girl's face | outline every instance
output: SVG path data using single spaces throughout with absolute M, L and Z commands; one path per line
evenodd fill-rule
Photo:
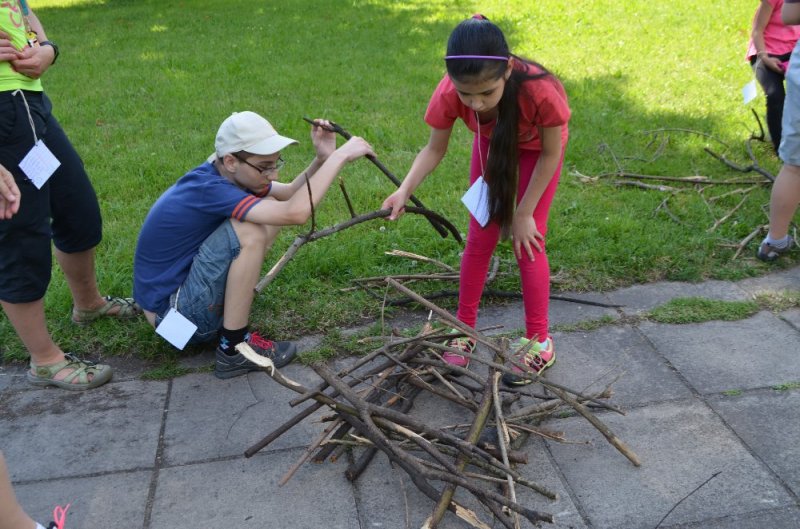
M 456 89 L 461 102 L 476 112 L 480 113 L 489 111 L 496 108 L 503 94 L 506 82 L 511 74 L 512 66 L 509 61 L 509 65 L 503 75 L 498 78 L 490 78 L 474 77 L 458 80 L 451 77 L 453 84 Z

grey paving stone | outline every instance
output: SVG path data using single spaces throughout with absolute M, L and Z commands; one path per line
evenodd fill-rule
M 800 379 L 800 333 L 769 312 L 760 312 L 748 319 L 731 322 L 714 321 L 697 324 L 671 325 L 642 322 L 639 327 L 655 345 L 656 349 L 666 357 L 699 392 L 705 393 L 757 388 Z
M 625 417 L 610 413 L 600 416 L 610 429 L 640 457 L 643 466 L 636 468 L 619 453 L 585 420 L 577 417 L 558 421 L 558 426 L 572 441 L 588 440 L 592 445 L 548 443 L 554 458 L 587 516 L 592 527 L 614 529 L 638 529 L 651 528 L 685 496 L 717 472 L 721 473 L 681 503 L 671 514 L 667 523 L 693 523 L 704 519 L 743 514 L 793 505 L 795 500 L 760 462 L 756 460 L 710 409 L 696 400 L 647 406 L 632 410 Z
M 150 529 L 222 529 L 239 528 L 348 529 L 358 528 L 358 517 L 352 488 L 343 475 L 345 465 L 325 463 L 321 465 L 305 464 L 285 486 L 278 486 L 279 481 L 303 451 L 292 450 L 287 452 L 261 454 L 249 459 L 243 458 L 168 468 L 160 471 L 151 518 Z
M 763 392 L 733 397 L 721 396 L 710 400 L 710 404 L 717 410 L 728 424 L 761 459 L 767 463 L 777 475 L 789 485 L 796 494 L 800 495 L 800 468 L 797 464 L 800 458 L 800 390 L 788 390 L 782 391 L 768 390 Z
M 771 273 L 762 277 L 745 279 L 736 283 L 739 287 L 754 295 L 762 293 L 789 291 L 796 291 L 800 290 L 800 265 L 795 267 Z
M 608 293 L 608 297 L 613 303 L 623 305 L 621 309 L 626 315 L 637 315 L 646 312 L 675 298 L 698 297 L 728 301 L 738 301 L 750 299 L 748 293 L 738 287 L 734 283 L 723 281 L 707 281 L 702 283 L 664 282 L 640 285 L 636 285 Z
M 558 500 L 551 500 L 532 490 L 517 486 L 517 495 L 519 503 L 531 508 L 552 514 L 555 520 L 554 527 L 562 529 L 581 529 L 587 527 L 582 518 L 569 492 L 562 481 L 559 473 L 548 455 L 546 446 L 542 440 L 533 436 L 522 448 L 528 455 L 528 464 L 518 466 L 518 470 L 524 477 L 541 485 L 558 495 Z M 550 524 L 542 524 L 543 527 Z
M 14 363 L 16 364 L 8 364 L 0 365 L 0 401 L 3 397 L 2 392 L 6 390 L 14 390 L 25 389 L 28 385 L 25 378 L 26 374 L 26 368 L 21 364 Z
M 551 300 L 549 310 L 549 322 L 551 326 L 560 325 L 569 325 L 581 322 L 597 320 L 605 317 L 618 318 L 619 314 L 616 309 L 560 300 Z M 507 333 L 524 331 L 525 327 L 524 316 L 524 308 L 521 300 L 485 307 L 481 307 L 477 324 L 479 328 L 501 325 L 502 328 L 488 332 L 487 334 Z M 577 299 L 609 304 L 613 303 L 604 294 L 590 293 L 553 292 L 553 294 Z
M 780 314 L 780 317 L 796 328 L 794 329 L 800 330 L 800 309 L 796 308 L 785 311 Z
M 164 457 L 167 464 L 172 465 L 243 454 L 245 450 L 302 410 L 308 403 L 292 409 L 288 403 L 298 394 L 281 386 L 263 372 L 254 372 L 243 376 L 225 380 L 218 379 L 210 373 L 197 373 L 174 379 L 164 437 L 165 446 Z M 309 445 L 322 428 L 309 417 L 282 436 L 266 449 L 271 450 Z M 294 363 L 281 370 L 287 377 L 309 386 L 318 384 L 319 378 L 308 368 Z
M 161 382 L 127 381 L 107 384 L 94 390 L 74 393 L 56 389 L 47 389 L 10 393 L 0 412 L 0 437 L 7 460 L 25 460 L 25 465 L 16 466 L 11 477 L 13 481 L 46 479 L 81 476 L 97 473 L 152 467 L 155 458 L 167 383 Z
M 704 520 L 698 523 L 662 526 L 662 529 L 776 529 L 797 529 L 800 518 L 800 508 L 796 507 L 778 509 L 740 515 L 736 515 L 714 520 Z
M 580 391 L 600 391 L 617 377 L 622 375 L 612 386 L 614 393 L 611 403 L 621 406 L 639 405 L 671 399 L 689 397 L 691 392 L 677 375 L 658 355 L 651 345 L 638 330 L 630 326 L 614 325 L 587 332 L 555 333 L 554 338 L 557 354 L 557 362 L 546 372 L 547 379 Z
M 70 528 L 89 528 L 140 527 L 145 514 L 146 504 L 151 478 L 151 471 L 140 471 L 136 472 L 122 472 L 85 478 L 71 478 L 24 484 L 15 486 L 15 492 L 20 503 L 28 514 L 36 521 L 45 525 L 53 519 L 53 510 L 56 504 L 65 507 L 69 503 L 65 527 Z

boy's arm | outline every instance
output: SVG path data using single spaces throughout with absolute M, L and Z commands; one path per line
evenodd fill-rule
M 288 200 L 299 191 L 306 188 L 306 178 L 310 179 L 325 162 L 330 155 L 336 150 L 336 134 L 330 127 L 330 123 L 326 120 L 318 119 L 313 121 L 311 132 L 311 140 L 316 152 L 315 158 L 307 168 L 290 183 L 286 184 L 278 182 L 273 182 L 269 195 L 269 197 L 282 201 Z M 307 197 L 307 193 L 302 193 Z
M 312 207 L 307 193 L 295 193 L 285 201 L 273 200 L 263 200 L 254 206 L 247 214 L 245 220 L 253 223 L 277 226 L 296 225 L 303 225 L 311 215 Z M 370 145 L 360 137 L 353 137 L 328 157 L 315 173 L 314 178 L 309 179 L 314 208 L 319 204 L 336 176 L 347 163 L 366 155 L 374 153 Z

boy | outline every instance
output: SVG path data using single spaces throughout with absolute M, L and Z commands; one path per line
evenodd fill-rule
M 271 358 L 277 368 L 288 364 L 297 352 L 294 343 L 267 340 L 248 327 L 250 309 L 265 256 L 283 225 L 304 225 L 313 211 L 305 184 L 308 177 L 314 206 L 318 204 L 336 176 L 346 163 L 374 152 L 363 139 L 355 137 L 336 150 L 335 133 L 327 130 L 328 121 L 316 120 L 311 133 L 316 156 L 309 166 L 289 184 L 276 182 L 283 163 L 281 150 L 297 141 L 278 134 L 267 120 L 253 112 L 232 113 L 222 124 L 216 136 L 215 151 L 205 162 L 182 177 L 157 200 L 146 218 L 139 237 L 134 262 L 134 295 L 152 326 L 158 327 L 173 308 L 197 327 L 189 343 L 205 342 L 219 336 L 214 374 L 219 378 L 231 378 L 259 369 L 234 350 L 237 343 L 246 342 L 259 354 Z

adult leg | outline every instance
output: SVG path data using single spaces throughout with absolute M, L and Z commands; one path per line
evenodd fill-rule
M 800 202 L 800 166 L 784 163 L 773 185 L 771 193 L 769 235 L 771 239 L 782 239 L 788 234 L 789 226 Z
M 24 511 L 17 501 L 9 476 L 4 458 L 2 452 L 0 452 L 0 529 L 35 529 L 38 525 Z
M 46 128 L 45 142 L 61 164 L 50 180 L 50 208 L 52 219 L 52 231 L 55 244 L 55 256 L 64 274 L 73 298 L 76 313 L 97 311 L 109 302 L 100 294 L 96 280 L 95 249 L 102 239 L 102 223 L 100 210 L 96 195 L 86 172 L 82 161 L 55 117 L 49 112 L 51 106 L 47 96 L 43 96 L 42 106 L 45 110 Z M 122 309 L 122 305 L 112 305 L 106 313 L 110 315 L 118 314 Z
M 43 299 L 25 303 L 11 303 L 0 301 L 8 318 L 30 355 L 32 363 L 38 366 L 43 366 L 55 364 L 64 360 L 64 353 L 53 341 L 46 325 Z

